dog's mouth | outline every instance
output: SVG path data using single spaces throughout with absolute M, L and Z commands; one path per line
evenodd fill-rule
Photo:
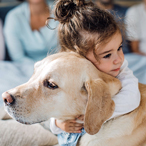
M 16 111 L 15 108 L 13 108 L 5 107 L 6 112 L 10 115 L 9 116 L 16 120 L 18 122 L 24 124 L 30 125 L 31 123 L 32 122 L 27 122 L 23 120 L 26 118 L 23 118 L 21 112 L 20 113 L 17 109 Z
M 24 120 L 23 120 L 19 118 L 15 118 L 16 121 L 22 124 L 29 125 L 30 125 L 43 122 L 47 120 L 36 121 L 38 122 L 34 121 L 29 122 Z
M 20 109 L 20 111 L 14 108 L 10 108 L 6 106 L 5 109 L 8 114 L 14 119 L 18 122 L 24 124 L 29 125 L 39 123 L 46 121 L 46 119 L 43 120 L 36 117 L 36 120 L 32 120 L 32 117 L 29 117 L 23 116 L 27 113 L 24 113 L 28 111 L 21 111 Z
M 38 123 L 44 122 L 44 120 L 37 122 L 27 122 L 22 120 L 18 118 L 15 118 L 16 121 L 22 124 L 29 125 L 35 124 Z
M 25 122 L 18 118 L 18 119 L 15 118 L 16 121 L 22 124 L 30 125 L 34 123 L 26 122 Z

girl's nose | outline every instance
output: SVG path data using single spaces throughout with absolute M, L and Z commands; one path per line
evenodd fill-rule
M 122 56 L 117 54 L 114 60 L 114 64 L 118 64 L 121 63 L 122 59 Z

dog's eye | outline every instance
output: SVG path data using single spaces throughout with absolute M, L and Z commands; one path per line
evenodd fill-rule
M 50 89 L 54 89 L 58 88 L 58 86 L 52 82 L 50 82 L 47 80 L 44 81 L 44 86 L 50 88 Z

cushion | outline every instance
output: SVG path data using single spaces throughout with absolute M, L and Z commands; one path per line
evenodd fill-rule
M 49 146 L 58 144 L 58 142 L 57 137 L 48 130 L 46 129 L 40 124 L 27 125 L 19 123 L 16 121 L 10 118 L 6 112 L 5 112 L 3 108 L 1 108 L 0 111 L 0 118 L 3 119 L 9 119 L 7 120 L 0 120 L 0 146 L 36 146 L 44 145 Z
M 4 109 L 3 105 L 1 108 L 0 106 L 0 120 L 3 120 L 12 119 L 7 113 Z

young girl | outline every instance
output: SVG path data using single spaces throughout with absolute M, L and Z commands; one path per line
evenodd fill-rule
M 68 50 L 77 52 L 84 56 L 94 64 L 99 70 L 104 72 L 119 79 L 122 84 L 122 88 L 118 94 L 113 97 L 115 104 L 115 111 L 110 119 L 128 113 L 132 111 L 138 107 L 140 103 L 140 93 L 138 87 L 138 82 L 137 78 L 133 75 L 132 71 L 128 67 L 128 62 L 124 59 L 124 55 L 122 49 L 122 38 L 120 28 L 114 19 L 112 15 L 105 11 L 100 9 L 95 5 L 91 2 L 86 2 L 83 0 L 76 0 L 76 3 L 73 2 L 73 0 L 59 0 L 56 5 L 55 10 L 55 20 L 58 20 L 60 22 L 59 27 L 59 38 L 61 46 L 63 51 L 68 51 Z M 82 124 L 76 122 L 76 119 L 67 121 L 61 122 L 53 118 L 51 118 L 50 128 L 54 134 L 58 134 L 58 138 L 60 146 L 75 146 L 80 136 L 84 134 L 85 132 Z M 77 115 L 77 119 L 82 119 L 85 117 L 82 115 Z

